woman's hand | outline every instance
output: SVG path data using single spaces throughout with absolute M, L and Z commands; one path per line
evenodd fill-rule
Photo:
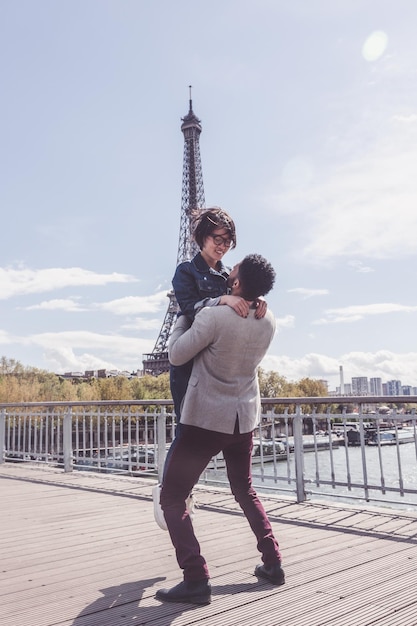
M 229 295 L 222 295 L 220 300 L 220 304 L 225 304 L 232 308 L 239 316 L 244 317 L 248 317 L 249 307 L 249 303 L 243 298 L 239 296 Z
M 264 300 L 260 298 L 259 297 L 256 301 L 256 305 L 255 318 L 258 319 L 265 317 L 267 309 L 267 302 Z

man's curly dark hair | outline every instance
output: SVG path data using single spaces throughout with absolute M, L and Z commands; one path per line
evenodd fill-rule
M 275 270 L 272 266 L 265 258 L 258 254 L 250 254 L 245 257 L 238 266 L 238 277 L 241 283 L 242 297 L 249 301 L 253 301 L 259 297 L 267 294 L 272 288 L 274 284 L 276 276 Z

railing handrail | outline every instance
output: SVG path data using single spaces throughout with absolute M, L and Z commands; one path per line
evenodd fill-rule
M 6 408 L 17 407 L 66 407 L 89 406 L 154 406 L 152 405 L 161 406 L 173 405 L 173 399 L 153 399 L 151 400 L 105 400 L 61 401 L 48 401 L 0 403 L 0 409 Z
M 339 405 L 364 404 L 377 404 L 381 403 L 390 404 L 417 404 L 417 395 L 399 396 L 344 396 L 325 396 L 285 397 L 261 398 L 262 405 L 275 405 L 279 404 L 285 406 L 309 404 L 324 404 L 328 405 L 335 404 Z M 101 400 L 67 401 L 49 401 L 0 403 L 0 409 L 4 408 L 19 407 L 60 407 L 93 406 L 119 406 L 123 405 L 136 406 L 150 406 L 154 405 L 159 406 L 173 405 L 173 399 L 146 399 L 132 400 L 129 399 L 125 400 Z
M 381 403 L 398 404 L 417 404 L 417 395 L 409 396 L 387 396 L 327 396 L 319 397 L 315 396 L 301 397 L 291 397 L 261 398 L 262 404 L 300 405 L 305 404 L 334 404 L 338 405 L 363 404 L 377 404 Z

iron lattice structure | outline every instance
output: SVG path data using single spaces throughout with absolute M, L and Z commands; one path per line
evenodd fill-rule
M 192 238 L 192 227 L 194 216 L 205 207 L 205 201 L 199 139 L 202 130 L 201 122 L 194 113 L 192 108 L 191 87 L 190 88 L 189 112 L 182 120 L 181 130 L 184 136 L 184 147 L 181 210 L 179 241 L 177 259 L 177 264 L 192 258 L 200 250 Z M 169 371 L 168 348 L 168 341 L 174 325 L 179 308 L 173 291 L 171 290 L 167 295 L 169 302 L 166 314 L 152 353 L 143 355 L 143 368 L 144 374 L 158 375 Z

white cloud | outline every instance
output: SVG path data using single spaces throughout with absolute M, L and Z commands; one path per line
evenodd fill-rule
M 339 365 L 344 365 L 345 382 L 349 381 L 346 376 L 351 377 L 355 376 L 378 377 L 382 378 L 383 382 L 393 379 L 401 380 L 402 384 L 410 384 L 415 386 L 417 379 L 417 352 L 401 353 L 395 353 L 385 350 L 381 350 L 376 352 L 351 352 L 341 356 Z
M 330 389 L 335 388 L 339 383 L 339 366 L 343 366 L 345 383 L 349 383 L 350 379 L 357 376 L 374 377 L 380 377 L 385 382 L 392 379 L 401 380 L 402 384 L 410 384 L 415 386 L 417 379 L 417 352 L 401 353 L 395 353 L 388 351 L 382 350 L 375 352 L 352 352 L 333 357 L 321 354 L 313 353 L 306 354 L 298 358 L 294 358 L 283 355 L 278 356 L 272 355 L 267 355 L 262 364 L 265 369 L 277 371 L 291 381 L 295 381 L 305 377 L 328 380 Z
M 48 364 L 48 369 L 56 373 L 61 373 L 79 371 L 83 373 L 87 370 L 108 369 L 119 369 L 115 362 L 104 358 L 100 358 L 95 355 L 88 353 L 76 354 L 70 347 L 59 347 L 45 350 L 44 356 Z M 138 359 L 138 363 L 132 370 L 140 369 L 141 365 Z
M 22 338 L 22 343 L 34 344 L 44 348 L 54 348 L 58 345 L 71 348 L 92 349 L 103 350 L 113 354 L 138 355 L 145 343 L 148 348 L 152 342 L 137 338 L 114 334 L 109 335 L 96 333 L 89 331 L 64 331 L 62 332 L 55 332 L 35 334 L 26 338 Z
M 38 270 L 34 270 L 27 268 L 16 268 L 8 267 L 6 268 L 0 268 L 0 299 L 7 299 L 15 296 L 22 295 L 45 292 L 72 286 L 102 286 L 111 283 L 122 283 L 133 282 L 137 280 L 132 276 L 125 274 L 114 273 L 108 274 L 101 274 L 75 267 L 69 268 L 53 268 Z
M 333 256 L 351 255 L 375 258 L 397 258 L 416 254 L 415 233 L 417 226 L 417 214 L 415 210 L 415 199 L 417 192 L 417 147 L 413 137 L 407 137 L 407 145 L 397 137 L 390 136 L 391 141 L 383 141 L 370 152 L 334 171 L 325 184 L 315 190 L 316 198 L 320 197 L 316 205 L 315 224 L 311 233 L 311 239 L 305 250 L 306 255 L 324 259 Z
M 95 305 L 96 307 L 110 312 L 116 315 L 132 315 L 158 312 L 163 308 L 168 306 L 167 291 L 165 290 L 149 296 L 130 296 Z
M 287 188 L 279 178 L 272 182 L 272 191 L 266 198 L 267 203 L 275 213 L 290 216 L 297 220 L 297 231 L 304 244 L 293 246 L 298 256 L 303 253 L 307 260 L 321 262 L 331 258 L 350 256 L 377 259 L 403 258 L 416 255 L 415 234 L 417 227 L 417 213 L 415 209 L 415 199 L 417 195 L 417 120 L 415 115 L 408 116 L 406 124 L 396 116 L 387 114 L 382 119 L 372 120 L 370 111 L 356 127 L 346 128 L 343 135 L 328 140 L 328 144 L 316 158 L 315 177 L 307 187 Z M 349 146 L 350 136 L 356 137 L 356 143 Z
M 287 380 L 292 381 L 298 380 L 305 377 L 318 378 L 325 378 L 339 371 L 339 367 L 340 363 L 337 359 L 320 354 L 310 353 L 298 358 L 294 358 L 284 355 L 277 356 L 271 355 L 267 355 L 262 363 L 262 367 L 268 370 L 276 371 L 287 378 Z
M 325 317 L 312 322 L 314 325 L 345 322 L 354 322 L 362 319 L 367 316 L 388 314 L 391 313 L 412 313 L 417 312 L 417 306 L 413 306 L 390 303 L 374 303 L 376 304 L 360 305 L 353 305 L 342 308 L 329 309 L 325 311 Z
M 70 331 L 42 333 L 25 336 L 14 336 L 4 331 L 0 331 L 0 345 L 23 345 L 28 352 L 32 347 L 42 350 L 47 369 L 60 373 L 67 371 L 81 371 L 100 368 L 136 370 L 142 368 L 142 355 L 151 352 L 154 346 L 154 338 L 152 340 L 118 334 L 103 334 L 86 331 Z
M 298 288 L 295 288 L 287 290 L 288 293 L 296 293 L 302 296 L 304 300 L 315 296 L 327 295 L 329 294 L 329 290 L 325 289 L 318 289 Z
M 406 115 L 408 116 L 400 115 L 395 115 L 393 116 L 393 120 L 402 123 L 411 124 L 415 124 L 417 121 L 417 114 Z
M 359 273 L 368 273 L 376 271 L 372 268 L 363 264 L 361 261 L 357 260 L 353 260 L 348 262 L 348 266 L 352 267 L 353 269 Z
M 0 330 L 0 345 L 6 345 L 14 343 L 15 341 L 12 335 L 6 331 L 2 330 Z
M 61 310 L 69 312 L 76 312 L 89 310 L 83 307 L 82 307 L 75 301 L 71 299 L 54 299 L 52 300 L 44 301 L 38 304 L 25 307 L 26 310 L 47 310 L 51 311 L 56 310 Z
M 49 366 L 54 371 L 59 372 L 101 368 L 114 369 L 127 369 L 136 370 L 142 368 L 142 355 L 151 352 L 155 341 L 130 336 L 116 335 L 107 335 L 84 331 L 67 331 L 69 332 L 45 333 L 31 336 L 25 341 L 42 349 Z
M 284 328 L 291 328 L 295 326 L 295 316 L 289 314 L 282 318 L 276 318 L 276 325 L 277 331 L 278 331 Z
M 162 323 L 161 319 L 157 318 L 149 319 L 149 320 L 139 317 L 134 320 L 125 324 L 121 324 L 121 329 L 128 330 L 142 331 L 159 330 Z

